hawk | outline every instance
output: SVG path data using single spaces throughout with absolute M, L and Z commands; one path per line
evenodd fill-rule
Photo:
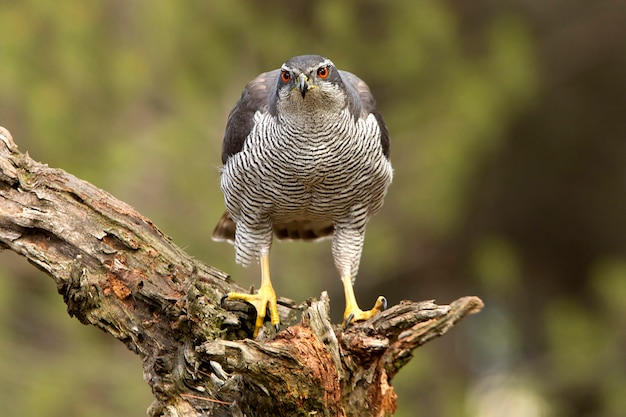
M 380 296 L 371 310 L 360 310 L 354 294 L 353 285 L 358 270 L 367 222 L 381 207 L 393 174 L 389 158 L 389 133 L 366 82 L 349 72 L 338 70 L 330 60 L 317 54 L 292 57 L 278 69 L 260 74 L 246 85 L 239 100 L 228 116 L 222 148 L 221 188 L 225 198 L 226 212 L 219 221 L 212 235 L 214 240 L 234 243 L 237 262 L 245 266 L 258 261 L 261 267 L 261 285 L 257 294 L 229 293 L 226 298 L 248 301 L 257 309 L 254 337 L 262 326 L 268 309 L 271 322 L 277 329 L 279 322 L 275 293 L 270 278 L 269 254 L 273 238 L 312 241 L 332 236 L 332 255 L 344 286 L 345 300 L 344 324 L 369 319 L 386 307 L 386 299 Z

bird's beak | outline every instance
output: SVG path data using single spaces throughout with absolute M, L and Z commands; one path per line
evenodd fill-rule
M 298 88 L 303 98 L 305 97 L 306 93 L 310 88 L 308 77 L 304 74 L 300 74 L 298 77 L 297 81 Z

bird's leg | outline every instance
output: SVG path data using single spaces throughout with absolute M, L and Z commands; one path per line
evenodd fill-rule
M 343 325 L 347 326 L 353 321 L 364 321 L 374 316 L 386 308 L 386 299 L 380 295 L 372 309 L 365 311 L 361 310 L 357 303 L 353 288 L 353 280 L 357 273 L 363 245 L 365 229 L 364 225 L 357 227 L 350 225 L 335 224 L 335 228 L 332 246 L 332 251 L 336 266 L 340 273 L 343 282 L 346 305 L 344 313 L 344 318 Z
M 345 301 L 346 305 L 344 313 L 343 327 L 347 326 L 354 321 L 362 321 L 367 320 L 384 310 L 386 308 L 387 304 L 385 297 L 381 296 L 378 297 L 372 309 L 365 311 L 361 310 L 357 303 L 352 284 L 352 277 L 348 274 L 343 274 L 342 279 L 344 285 Z
M 227 298 L 231 300 L 241 300 L 251 303 L 255 308 L 257 312 L 257 317 L 254 332 L 254 338 L 256 338 L 260 329 L 263 325 L 267 309 L 269 307 L 271 323 L 278 329 L 280 320 L 277 308 L 277 300 L 275 292 L 271 283 L 269 261 L 269 251 L 262 251 L 260 256 L 261 272 L 261 286 L 256 294 L 249 294 L 233 292 L 228 294 Z

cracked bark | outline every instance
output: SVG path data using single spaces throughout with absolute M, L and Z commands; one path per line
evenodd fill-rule
M 230 291 L 243 291 L 226 274 L 191 257 L 179 248 L 148 219 L 104 191 L 63 171 L 37 162 L 19 151 L 8 131 L 0 127 L 0 247 L 20 254 L 53 278 L 70 314 L 85 324 L 97 326 L 122 342 L 142 360 L 145 378 L 156 398 L 148 411 L 150 416 L 333 416 L 360 417 L 393 415 L 397 400 L 390 380 L 410 359 L 415 348 L 446 332 L 466 315 L 479 311 L 483 303 L 476 297 L 463 297 L 447 305 L 438 305 L 431 301 L 416 302 L 404 301 L 366 322 L 356 324 L 345 330 L 329 322 L 329 299 L 325 292 L 319 298 L 301 306 L 281 298 L 279 308 L 283 329 L 275 335 L 268 325 L 257 341 L 249 339 L 254 321 L 253 309 L 245 303 L 230 301 L 221 302 L 221 296 Z

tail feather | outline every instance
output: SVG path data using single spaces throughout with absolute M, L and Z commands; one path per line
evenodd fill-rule
M 235 239 L 235 232 L 236 228 L 235 223 L 227 212 L 224 212 L 214 229 L 212 235 L 212 239 L 215 241 L 226 241 L 230 243 L 234 243 Z
M 315 241 L 332 236 L 334 229 L 333 223 L 330 221 L 295 220 L 290 222 L 274 224 L 273 227 L 276 237 L 281 240 L 294 240 Z
M 295 240 L 314 241 L 326 238 L 332 236 L 334 229 L 332 221 L 293 220 L 285 223 L 275 223 L 273 226 L 274 233 L 279 240 Z M 226 211 L 221 217 L 214 229 L 212 235 L 213 241 L 227 241 L 234 244 L 235 238 L 236 225 L 234 221 Z

